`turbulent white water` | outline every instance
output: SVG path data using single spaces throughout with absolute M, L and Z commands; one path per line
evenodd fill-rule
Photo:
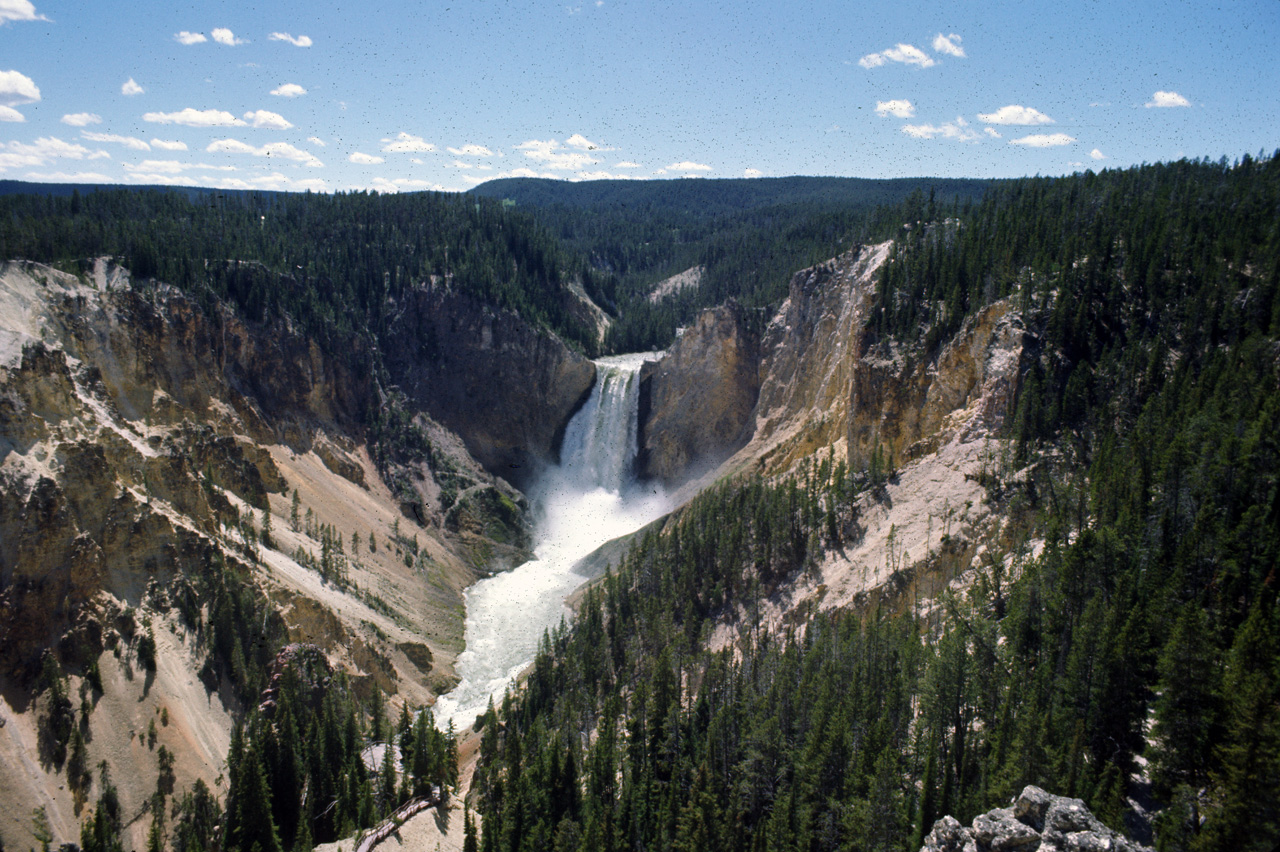
M 652 488 L 638 489 L 629 474 L 636 452 L 636 417 L 640 366 L 655 355 L 649 353 L 600 359 L 596 384 L 590 399 L 568 424 L 561 453 L 562 466 L 550 469 L 530 492 L 537 514 L 536 559 L 514 570 L 480 581 L 466 592 L 465 650 L 456 663 L 461 683 L 437 702 L 434 715 L 441 726 L 452 720 L 458 729 L 468 728 L 485 709 L 491 695 L 496 703 L 518 674 L 532 662 L 544 631 L 570 615 L 563 601 L 584 579 L 572 570 L 578 561 L 609 540 L 633 531 L 669 510 L 666 495 Z

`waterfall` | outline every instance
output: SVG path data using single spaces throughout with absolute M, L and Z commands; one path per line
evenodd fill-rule
M 669 510 L 666 497 L 658 488 L 637 489 L 631 473 L 637 450 L 637 417 L 640 367 L 653 353 L 597 359 L 597 379 L 590 398 L 568 423 L 561 451 L 562 466 L 550 468 L 529 491 L 536 512 L 536 558 L 512 571 L 480 581 L 466 591 L 465 649 L 455 665 L 461 680 L 454 690 L 438 699 L 435 716 L 441 726 L 452 720 L 459 729 L 467 728 L 486 707 L 490 696 L 498 703 L 503 692 L 533 660 L 543 633 L 571 615 L 563 601 L 584 579 L 572 571 L 575 564 L 605 542 L 635 530 Z

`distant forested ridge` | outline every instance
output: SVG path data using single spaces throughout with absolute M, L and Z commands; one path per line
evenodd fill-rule
M 566 182 L 527 178 L 495 180 L 475 187 L 470 194 L 501 199 L 519 209 L 529 209 L 565 246 L 587 259 L 594 272 L 588 291 L 616 320 L 606 336 L 606 348 L 614 353 L 667 347 L 679 327 L 689 325 L 701 310 L 733 298 L 763 323 L 783 297 L 793 271 L 818 263 L 892 228 L 899 203 L 916 192 L 945 203 L 975 201 L 1001 182 L 966 179 L 917 178 L 884 180 L 845 178 L 788 177 L 784 178 Z M 657 281 L 695 266 L 705 269 L 701 284 L 652 303 L 648 297 Z
M 575 624 L 548 634 L 525 689 L 485 715 L 481 764 L 473 791 L 484 819 L 482 849 L 915 850 L 936 817 L 950 813 L 966 822 L 1031 783 L 1084 800 L 1103 821 L 1170 850 L 1272 849 L 1280 839 L 1280 199 L 1279 153 L 1226 162 L 1192 161 L 1003 184 L 978 203 L 944 204 L 916 194 L 894 210 L 896 248 L 882 275 L 870 323 L 880 342 L 926 357 L 950 340 L 967 317 L 1000 298 L 1015 298 L 1037 347 L 1009 428 L 1010 454 L 984 481 L 988 497 L 1020 532 L 1044 540 L 1041 554 L 1016 568 L 1001 558 L 986 560 L 964 599 L 947 594 L 924 616 L 910 606 L 805 614 L 773 633 L 755 627 L 755 608 L 857 534 L 857 496 L 874 494 L 878 474 L 817 461 L 783 482 L 743 479 L 699 496 L 660 533 L 650 533 L 586 596 Z M 706 641 L 735 614 L 741 628 L 723 651 L 706 651 Z M 1147 824 L 1130 801 L 1152 810 Z M 932 557 L 948 569 L 947 548 Z

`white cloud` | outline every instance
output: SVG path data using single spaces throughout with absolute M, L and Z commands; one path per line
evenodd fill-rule
M 465 156 L 490 158 L 496 156 L 494 152 L 488 148 L 484 146 L 476 144 L 466 144 L 459 148 L 448 147 L 446 150 L 451 154 L 461 157 Z
M 963 48 L 959 43 L 963 40 L 958 34 L 952 33 L 947 37 L 940 33 L 935 36 L 932 44 L 933 50 L 938 53 L 950 55 L 959 58 L 965 58 L 966 55 Z
M 353 152 L 348 158 L 350 162 L 358 164 L 370 165 L 375 164 L 380 164 L 384 162 L 385 158 L 379 156 L 367 154 L 360 152 Z
M 101 123 L 102 119 L 99 115 L 91 113 L 77 113 L 73 114 L 67 114 L 62 117 L 61 122 L 70 126 L 81 127 Z
M 305 35 L 294 37 L 288 33 L 278 32 L 274 32 L 269 35 L 269 39 L 273 41 L 286 41 L 298 47 L 308 47 L 312 46 L 313 42 L 311 38 Z
M 576 173 L 572 180 L 577 181 L 612 180 L 641 180 L 646 179 L 642 176 L 638 176 L 633 174 L 619 174 L 601 170 L 602 171 L 584 171 Z
M 228 172 L 238 170 L 233 166 L 218 166 L 201 163 L 186 163 L 174 160 L 145 160 L 135 164 L 124 164 L 123 167 L 127 172 L 136 173 L 140 172 L 158 174 L 175 174 L 191 170 L 204 170 Z
M 25 116 L 17 110 L 11 107 L 0 105 L 0 122 L 25 122 Z
M 1062 146 L 1074 143 L 1076 139 L 1064 133 L 1056 133 L 1054 134 L 1032 134 L 1009 142 L 1014 145 L 1024 145 L 1029 147 L 1042 148 Z
M 909 125 L 903 125 L 901 131 L 914 138 L 927 139 L 940 138 L 963 142 L 971 142 L 980 139 L 981 135 L 971 128 L 963 117 L 957 117 L 953 122 L 949 122 L 936 126 L 931 124 Z
M 900 118 L 909 118 L 915 116 L 915 109 L 909 100 L 901 99 L 895 99 L 887 101 L 877 101 L 875 109 L 876 114 L 882 116 L 887 116 L 891 115 Z
M 463 176 L 464 180 L 476 184 L 491 180 L 510 178 L 541 178 L 558 180 L 563 178 L 553 173 L 547 172 L 540 173 L 525 167 L 519 167 L 515 169 L 481 177 Z
M 212 141 L 205 150 L 212 153 L 229 153 L 246 154 L 259 157 L 276 158 L 298 162 L 306 166 L 317 167 L 323 166 L 322 162 L 312 154 L 282 142 L 272 143 L 259 147 L 254 147 L 235 139 L 225 139 Z
M 61 159 L 88 160 L 110 158 L 106 151 L 92 151 L 85 147 L 75 143 L 69 143 L 56 137 L 40 137 L 33 143 L 11 142 L 7 145 L 0 143 L 0 171 L 11 168 L 39 166 L 45 165 L 51 160 Z
M 307 90 L 299 84 L 291 83 L 285 83 L 270 91 L 270 95 L 293 98 L 307 94 Z
M 246 43 L 244 39 L 237 38 L 231 30 L 224 27 L 212 29 L 211 35 L 214 41 L 227 46 L 233 46 Z
M 565 144 L 569 147 L 584 151 L 595 150 L 611 150 L 613 149 L 604 148 L 588 140 L 580 134 L 574 134 L 566 140 Z
M 998 139 L 1003 137 L 1002 135 L 992 127 L 984 127 L 984 133 L 989 137 Z
M 753 168 L 747 168 L 744 172 L 744 178 L 755 178 L 762 177 L 763 173 L 761 170 Z
M 39 102 L 42 96 L 39 89 L 31 78 L 15 70 L 0 71 L 0 105 L 13 106 Z
M 212 185 L 218 188 L 227 189 L 292 190 L 303 191 L 309 189 L 316 192 L 329 192 L 328 182 L 320 178 L 293 179 L 279 171 L 248 178 L 234 178 L 201 176 L 202 185 Z
M 13 21 L 33 21 L 38 20 L 49 21 L 45 16 L 37 13 L 32 3 L 27 0 L 0 0 L 0 25 Z
M 541 164 L 544 168 L 555 170 L 581 171 L 600 161 L 584 152 L 564 152 L 557 140 L 528 140 L 515 148 L 524 152 L 525 156 Z
M 436 150 L 434 144 L 426 142 L 423 138 L 401 131 L 394 139 L 384 138 L 380 141 L 384 143 L 381 149 L 383 152 L 398 153 L 427 152 Z
M 63 172 L 46 173 L 28 172 L 23 176 L 31 180 L 64 183 L 114 183 L 114 179 L 100 173 L 86 172 L 71 173 Z
M 175 124 L 194 127 L 240 126 L 246 126 L 246 122 L 237 118 L 229 112 L 214 109 L 198 110 L 189 107 L 177 112 L 172 113 L 150 112 L 143 114 L 144 121 L 163 124 Z
M 128 96 L 133 96 L 143 94 L 145 90 L 131 77 L 121 86 L 121 94 Z
M 371 188 L 375 189 L 380 192 L 395 193 L 403 191 L 445 191 L 445 187 L 430 181 L 421 179 L 403 178 L 390 179 L 381 177 L 373 179 Z
M 1176 92 L 1168 91 L 1158 91 L 1154 93 L 1151 101 L 1146 103 L 1144 107 L 1151 108 L 1191 107 L 1190 101 Z
M 621 161 L 615 164 L 615 168 L 644 168 L 641 164 L 629 161 Z
M 173 141 L 157 139 L 153 139 L 150 144 L 155 148 L 161 150 L 180 151 L 184 151 L 188 150 L 188 146 L 183 141 Z
M 671 172 L 708 172 L 713 170 L 711 166 L 690 161 L 683 161 L 668 165 L 665 170 Z
M 1033 108 L 1017 105 L 1007 105 L 992 113 L 978 114 L 978 119 L 986 124 L 1009 125 L 1038 125 L 1054 123 L 1053 119 Z
M 140 139 L 133 137 L 128 137 L 114 134 L 91 132 L 86 131 L 81 134 L 81 137 L 89 141 L 119 143 L 133 150 L 146 151 L 150 151 L 150 145 L 146 142 Z
M 285 130 L 293 127 L 293 125 L 277 113 L 264 110 L 245 112 L 244 118 L 252 127 L 277 130 Z
M 319 147 L 325 147 L 326 143 L 318 137 L 313 136 L 308 138 L 308 142 Z
M 174 39 L 181 44 L 190 46 L 195 44 L 204 43 L 209 39 L 202 33 L 186 31 L 180 31 L 174 35 Z
M 127 177 L 130 181 L 142 185 L 159 185 L 172 186 L 176 185 L 187 186 L 193 186 L 198 183 L 194 178 L 184 175 L 174 175 L 163 173 L 130 172 Z
M 936 64 L 934 60 L 918 48 L 910 44 L 900 43 L 894 47 L 878 53 L 873 53 L 862 57 L 859 61 L 859 65 L 868 69 L 881 66 L 890 61 L 927 68 Z
M 1097 148 L 1092 149 L 1089 154 L 1092 159 L 1096 160 L 1100 160 L 1107 159 L 1107 156 Z

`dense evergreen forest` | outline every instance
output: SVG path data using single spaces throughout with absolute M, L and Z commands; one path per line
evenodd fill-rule
M 566 246 L 587 259 L 595 273 L 587 292 L 615 318 L 605 338 L 605 349 L 613 353 L 661 349 L 674 340 L 677 328 L 689 325 L 701 310 L 735 298 L 762 325 L 784 296 L 792 272 L 826 260 L 892 227 L 898 204 L 917 191 L 950 201 L 978 199 L 999 182 L 955 179 L 790 178 L 659 181 L 599 181 L 576 183 L 527 178 L 494 180 L 474 188 L 470 193 L 528 209 Z M 701 284 L 653 302 L 649 297 L 658 281 L 694 267 L 703 267 Z
M 774 634 L 754 628 L 753 608 L 825 551 L 857 535 L 856 496 L 877 499 L 874 477 L 825 463 L 780 483 L 740 480 L 698 497 L 662 535 L 648 534 L 585 599 L 575 625 L 547 636 L 525 689 L 484 716 L 481 768 L 473 792 L 483 817 L 482 849 L 899 850 L 916 848 L 936 817 L 949 812 L 965 822 L 1031 784 L 1084 799 L 1101 819 L 1170 850 L 1273 849 L 1280 836 L 1280 437 L 1280 156 L 1279 152 L 1235 163 L 1194 161 L 1003 184 L 978 203 L 947 204 L 917 194 L 895 211 L 897 247 L 880 281 L 873 323 L 879 337 L 935 353 L 973 312 L 999 298 L 1015 298 L 1039 343 L 1039 356 L 1020 393 L 1009 456 L 987 481 L 988 497 L 1045 543 L 1041 556 L 1016 567 L 996 559 L 980 567 L 966 598 L 946 595 L 926 617 L 909 608 L 813 614 Z M 705 650 L 713 626 L 734 615 L 745 626 L 723 651 Z M 1129 800 L 1155 813 L 1147 824 Z
M 197 195 L 170 191 L 111 189 L 67 196 L 0 195 L 0 256 L 71 265 L 73 272 L 84 259 L 106 255 L 120 258 L 137 279 L 157 279 L 195 294 L 231 302 L 249 319 L 260 321 L 287 317 L 340 357 L 351 335 L 367 335 L 376 342 L 394 305 L 408 288 L 435 282 L 463 291 L 488 304 L 516 311 L 530 321 L 553 330 L 569 343 L 594 352 L 595 336 L 567 308 L 566 282 L 579 277 L 590 283 L 592 272 L 524 213 L 491 201 L 432 193 L 397 195 L 358 193 L 332 195 L 237 193 Z

